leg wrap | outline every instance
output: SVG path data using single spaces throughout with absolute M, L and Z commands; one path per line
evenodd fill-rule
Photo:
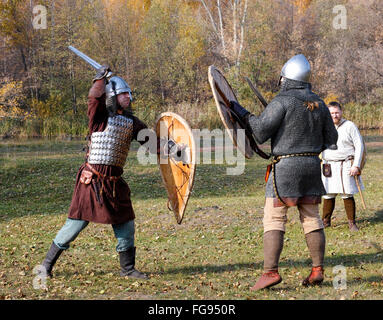
M 349 197 L 351 198 L 347 198 L 343 199 L 346 213 L 348 220 L 351 221 L 355 222 L 356 210 L 355 202 L 354 197 Z
M 272 230 L 265 233 L 263 238 L 264 242 L 264 269 L 267 273 L 267 271 L 278 270 L 279 259 L 283 248 L 283 244 L 284 232 L 277 230 Z
M 335 198 L 331 198 L 333 199 L 323 199 L 322 218 L 323 220 L 330 221 L 335 207 Z
M 315 267 L 323 266 L 324 261 L 325 247 L 325 234 L 322 228 L 321 230 L 316 230 L 305 235 L 306 241 L 312 260 L 312 266 Z

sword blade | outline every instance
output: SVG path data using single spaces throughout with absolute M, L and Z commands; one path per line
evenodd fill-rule
M 267 102 L 257 88 L 256 88 L 248 77 L 244 77 L 245 79 L 248 83 L 250 87 L 264 107 L 265 107 L 269 104 Z
M 98 63 L 80 51 L 74 47 L 72 46 L 68 46 L 68 48 L 78 56 L 84 60 L 94 68 L 97 69 L 101 68 L 102 66 Z

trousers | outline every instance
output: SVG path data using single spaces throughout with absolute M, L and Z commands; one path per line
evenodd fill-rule
M 264 229 L 264 233 L 273 230 L 277 230 L 285 232 L 285 225 L 287 221 L 287 212 L 289 207 L 285 206 L 279 207 L 273 207 L 274 199 L 267 197 L 265 202 L 263 223 Z M 319 214 L 319 208 L 318 204 L 300 204 L 296 207 L 298 208 L 300 220 L 303 228 L 304 234 L 307 234 L 313 231 L 325 228 Z
M 335 197 L 339 194 L 335 193 L 329 193 L 331 194 L 327 194 L 322 197 L 325 199 L 332 199 L 337 198 Z M 339 195 L 340 195 L 342 199 L 345 199 L 353 197 L 353 194 L 344 194 L 340 193 Z
M 59 231 L 53 241 L 60 249 L 65 250 L 69 248 L 71 242 L 75 240 L 82 230 L 86 228 L 89 223 L 89 221 L 80 220 L 68 218 L 63 226 Z M 127 222 L 120 224 L 112 224 L 113 230 L 118 243 L 117 242 L 116 251 L 118 252 L 127 251 L 130 247 L 134 247 L 134 240 L 135 230 L 134 219 Z

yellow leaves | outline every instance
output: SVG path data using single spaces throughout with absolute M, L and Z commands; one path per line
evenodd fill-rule
M 25 112 L 21 108 L 22 103 L 25 97 L 23 90 L 23 81 L 9 81 L 5 80 L 5 82 L 0 89 L 0 117 L 17 117 L 25 115 Z
M 179 41 L 176 48 L 176 52 L 184 59 L 185 59 L 188 64 L 192 65 L 198 61 L 205 53 L 205 49 L 204 42 L 203 33 L 196 21 L 190 14 L 186 7 L 182 7 L 179 11 L 179 25 L 178 29 Z
M 127 5 L 128 9 L 132 11 L 147 10 L 149 9 L 151 4 L 151 0 L 128 0 L 127 3 Z
M 298 14 L 304 14 L 307 9 L 310 5 L 312 1 L 313 0 L 294 0 L 294 4 L 298 9 Z
M 325 103 L 327 104 L 331 102 L 332 101 L 338 101 L 338 96 L 335 94 L 331 92 L 326 96 L 326 98 L 324 100 Z
M 63 107 L 63 98 L 61 94 L 59 93 L 52 93 L 46 101 L 41 101 L 36 99 L 32 99 L 31 103 L 31 107 L 32 111 L 36 116 L 40 118 L 45 119 L 58 114 Z
M 127 5 L 130 10 L 139 11 L 145 11 L 149 10 L 152 1 L 150 0 L 129 0 Z

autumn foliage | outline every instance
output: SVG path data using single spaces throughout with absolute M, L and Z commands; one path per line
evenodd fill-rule
M 69 114 L 84 118 L 86 111 L 86 97 L 95 71 L 66 48 L 71 44 L 102 64 L 108 63 L 115 73 L 125 78 L 132 88 L 135 100 L 135 109 L 144 119 L 153 120 L 160 111 L 189 103 L 190 109 L 186 116 L 209 114 L 212 104 L 211 94 L 207 79 L 207 67 L 212 64 L 223 71 L 237 92 L 241 102 L 253 111 L 257 111 L 254 96 L 242 78 L 246 76 L 256 83 L 267 98 L 271 99 L 278 90 L 277 82 L 281 68 L 286 60 L 295 54 L 302 53 L 311 61 L 313 72 L 313 89 L 324 98 L 334 96 L 344 104 L 351 103 L 379 105 L 383 95 L 383 71 L 381 61 L 383 57 L 382 1 L 344 1 L 346 29 L 334 27 L 334 23 L 340 19 L 342 12 L 334 10 L 340 1 L 310 0 L 267 1 L 263 0 L 46 0 L 40 1 L 2 0 L 0 4 L 0 41 L 2 48 L 0 55 L 0 113 L 7 116 L 32 116 L 44 118 Z M 32 9 L 37 5 L 44 5 L 47 13 L 45 29 L 36 29 L 32 23 L 38 15 Z

